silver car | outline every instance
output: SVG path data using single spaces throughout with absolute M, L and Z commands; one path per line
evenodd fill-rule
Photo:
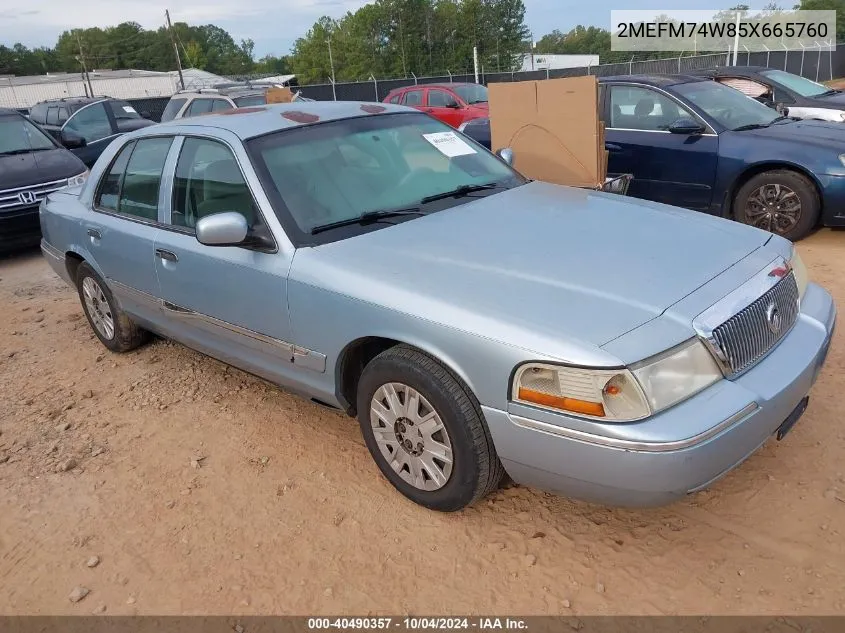
M 41 208 L 44 254 L 55 271 L 78 290 L 84 312 L 101 343 L 116 353 L 136 348 L 153 331 L 358 418 L 367 447 L 386 478 L 409 499 L 435 510 L 456 511 L 496 489 L 505 471 L 517 482 L 615 506 L 664 504 L 704 488 L 739 464 L 772 436 L 783 437 L 802 413 L 827 352 L 835 322 L 835 307 L 828 292 L 811 282 L 791 242 L 763 231 L 706 215 L 608 194 L 528 181 L 501 159 L 435 119 L 399 105 L 322 102 L 264 106 L 164 124 L 121 137 L 101 156 L 85 185 L 52 194 Z

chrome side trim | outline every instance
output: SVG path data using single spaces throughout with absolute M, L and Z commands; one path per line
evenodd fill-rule
M 107 278 L 107 284 L 114 293 L 120 296 L 126 297 L 139 303 L 157 307 L 160 303 L 159 298 L 143 291 L 138 290 L 132 287 L 117 281 L 112 278 Z
M 239 335 L 247 337 L 279 349 L 288 357 L 290 362 L 298 366 L 320 373 L 324 373 L 326 368 L 326 355 L 300 347 L 288 342 L 272 337 L 251 330 L 177 305 L 167 301 L 161 300 L 162 309 L 166 311 L 171 315 L 181 319 L 196 319 L 227 330 Z
M 644 452 L 653 453 L 677 451 L 693 447 L 706 441 L 731 427 L 757 410 L 758 406 L 756 402 L 752 402 L 742 409 L 713 427 L 702 433 L 686 439 L 664 442 L 649 442 L 628 440 L 598 435 L 526 418 L 520 416 L 508 415 L 514 424 L 523 428 L 609 448 L 634 452 Z
M 44 239 L 42 239 L 40 244 L 41 246 L 42 254 L 46 257 L 50 257 L 54 259 L 63 265 L 66 258 L 65 254 L 50 244 Z

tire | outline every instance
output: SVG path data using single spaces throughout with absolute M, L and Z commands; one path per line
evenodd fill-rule
M 117 303 L 107 285 L 92 267 L 86 262 L 82 262 L 77 269 L 76 284 L 83 310 L 92 329 L 103 345 L 111 351 L 120 353 L 129 351 L 138 347 L 148 340 L 150 334 L 136 325 Z
M 738 191 L 733 201 L 734 217 L 739 221 L 775 233 L 793 241 L 797 241 L 807 236 L 818 223 L 821 205 L 817 191 L 813 183 L 805 176 L 796 172 L 782 169 L 764 172 L 749 179 Z M 794 204 L 797 200 L 798 205 L 796 211 Z
M 446 512 L 457 511 L 477 501 L 498 487 L 504 472 L 477 401 L 466 385 L 434 358 L 409 346 L 399 345 L 384 351 L 366 365 L 358 385 L 357 401 L 358 419 L 365 442 L 374 460 L 386 478 L 407 498 L 429 509 Z M 404 413 L 392 426 L 372 410 L 376 394 L 382 399 L 382 415 Z M 398 444 L 404 436 L 406 443 L 413 437 L 416 444 L 409 451 Z M 450 454 L 442 449 L 450 446 L 451 464 L 437 457 Z M 396 398 L 393 407 L 385 407 L 384 402 L 390 403 L 391 387 Z M 408 480 L 422 474 L 415 485 Z M 431 431 L 439 426 L 442 422 L 441 431 Z M 385 451 L 393 457 L 388 461 Z M 418 465 L 413 472 L 412 461 Z

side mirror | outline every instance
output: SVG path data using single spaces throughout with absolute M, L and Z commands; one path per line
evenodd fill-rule
M 496 155 L 506 163 L 510 166 L 513 166 L 514 158 L 514 153 L 512 149 L 508 147 L 496 151 Z
M 68 149 L 78 149 L 86 146 L 87 144 L 86 140 L 82 137 L 72 132 L 66 130 L 62 130 L 58 139 L 63 146 Z
M 447 103 L 445 107 L 452 109 L 460 109 L 460 105 L 455 101 L 450 101 L 452 102 Z
M 209 246 L 224 246 L 239 245 L 243 243 L 247 236 L 249 229 L 246 218 L 242 214 L 235 212 L 220 212 L 199 219 L 195 225 L 196 238 L 200 243 Z
M 675 134 L 695 135 L 703 133 L 705 128 L 699 123 L 689 118 L 684 117 L 676 120 L 669 126 L 668 131 Z

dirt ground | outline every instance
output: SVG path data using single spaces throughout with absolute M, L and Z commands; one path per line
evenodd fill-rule
M 782 443 L 771 442 L 713 489 L 666 508 L 640 511 L 604 509 L 520 487 L 507 488 L 461 514 L 432 514 L 404 499 L 380 476 L 363 443 L 355 421 L 305 401 L 176 344 L 158 341 L 127 355 L 110 355 L 91 334 L 75 293 L 54 276 L 36 250 L 0 261 L 0 614 L 405 614 L 833 614 L 845 611 L 845 433 L 837 398 L 845 394 L 845 335 L 840 327 L 806 415 Z M 798 246 L 814 278 L 832 291 L 840 305 L 845 297 L 845 232 L 821 231 Z M 71 602 L 68 595 L 79 586 L 91 591 L 82 601 Z

